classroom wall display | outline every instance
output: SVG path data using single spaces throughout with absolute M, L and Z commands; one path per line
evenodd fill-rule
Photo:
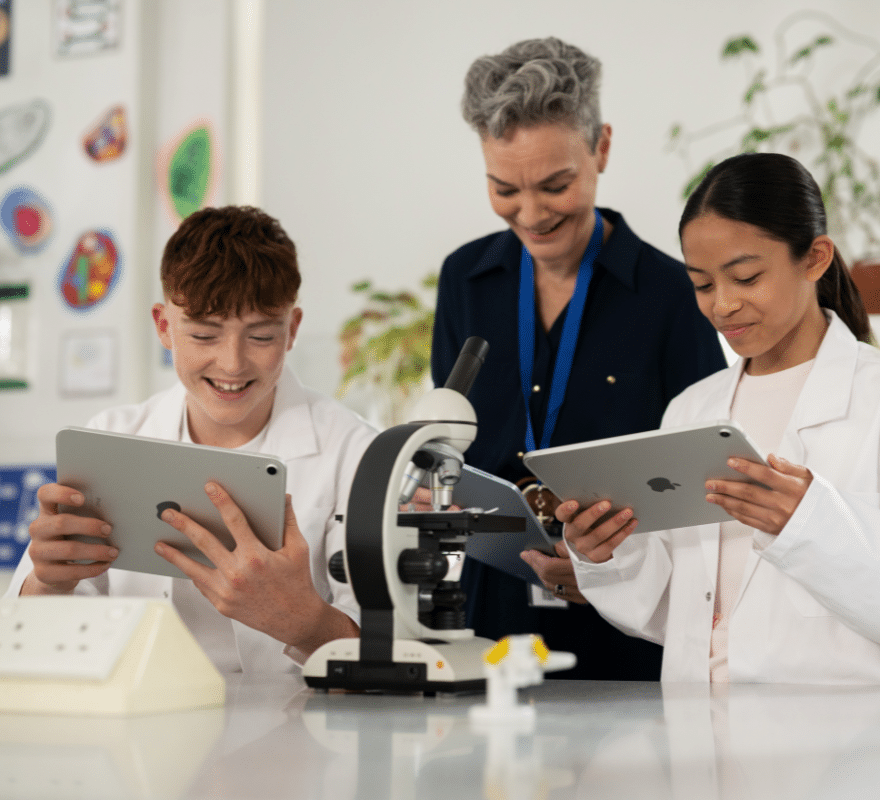
M 77 311 L 90 311 L 97 304 L 105 300 L 117 283 L 121 272 L 122 262 L 118 247 L 111 232 L 104 230 L 91 230 L 82 234 L 77 241 L 68 259 L 62 267 L 59 277 L 59 290 L 65 303 L 70 308 Z
M 0 390 L 19 390 L 28 388 L 28 343 L 30 303 L 30 288 L 27 283 L 21 284 L 0 284 Z
M 50 239 L 53 227 L 51 207 L 46 199 L 30 187 L 20 186 L 10 190 L 0 203 L 0 224 L 18 251 L 26 255 L 34 255 L 44 248 Z
M 93 54 L 118 47 L 121 40 L 123 0 L 55 0 L 54 21 L 53 31 L 56 56 L 69 57 Z
M 61 341 L 59 389 L 62 396 L 72 397 L 95 396 L 113 394 L 116 390 L 117 356 L 117 335 L 113 329 L 89 331 L 75 331 L 65 334 Z
M 10 51 L 12 24 L 12 0 L 0 0 L 0 77 L 8 75 L 10 70 Z
M 0 109 L 0 174 L 4 173 L 29 156 L 40 146 L 48 130 L 51 118 L 50 105 L 45 101 L 38 98 L 29 103 Z
M 86 153 L 90 158 L 99 163 L 103 163 L 117 159 L 124 152 L 127 140 L 127 116 L 124 106 L 118 105 L 109 109 L 96 124 L 83 138 L 83 146 Z
M 217 154 L 210 124 L 200 120 L 163 148 L 158 157 L 158 167 L 160 190 L 167 203 L 176 223 L 206 205 L 215 185 Z
M 54 465 L 40 464 L 31 465 L 0 466 L 0 568 L 13 569 L 19 562 L 30 541 L 28 527 L 38 515 L 39 511 L 37 492 L 42 485 L 56 481 L 56 470 Z

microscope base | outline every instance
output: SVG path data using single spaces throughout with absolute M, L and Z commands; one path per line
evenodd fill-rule
M 319 689 L 344 689 L 358 691 L 448 693 L 457 693 L 486 691 L 483 654 L 495 643 L 487 638 L 473 637 L 451 642 L 425 642 L 417 640 L 394 640 L 392 661 L 360 661 L 360 638 L 334 640 L 320 647 L 307 661 L 303 670 L 303 676 L 308 686 Z

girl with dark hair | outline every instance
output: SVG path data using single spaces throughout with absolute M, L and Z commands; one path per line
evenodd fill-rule
M 768 455 L 768 466 L 733 458 L 729 465 L 764 486 L 720 480 L 707 481 L 707 501 L 724 507 L 732 521 L 630 537 L 638 524 L 629 508 L 599 525 L 608 505 L 601 502 L 579 513 L 576 502 L 563 503 L 558 509 L 582 594 L 607 618 L 623 630 L 665 645 L 662 680 L 817 683 L 880 683 L 880 351 L 866 344 L 870 336 L 867 316 L 845 266 L 828 234 L 820 190 L 806 169 L 792 158 L 777 154 L 747 154 L 731 158 L 712 169 L 688 201 L 679 226 L 683 254 L 700 309 L 741 358 L 736 364 L 691 386 L 671 402 L 663 418 L 663 428 L 719 419 L 737 420 Z

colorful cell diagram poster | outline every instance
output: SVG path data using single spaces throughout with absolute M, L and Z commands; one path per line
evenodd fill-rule
M 120 44 L 122 27 L 122 10 L 123 0 L 54 0 L 54 34 L 56 54 L 61 57 L 88 55 L 116 48 Z
M 53 226 L 51 209 L 47 200 L 34 190 L 27 187 L 15 187 L 0 202 L 0 224 L 14 245 L 24 255 L 34 255 L 44 248 L 50 238 Z
M 216 155 L 209 124 L 199 123 L 186 131 L 176 140 L 164 148 L 159 158 L 159 172 L 162 191 L 177 221 L 181 220 L 205 206 L 214 181 Z
M 0 77 L 8 75 L 10 71 L 10 51 L 12 28 L 12 0 L 0 0 Z
M 0 108 L 0 174 L 9 170 L 35 151 L 41 144 L 49 127 L 51 116 L 49 104 L 43 100 L 37 99 L 29 103 Z
M 91 230 L 79 237 L 70 256 L 62 268 L 59 280 L 59 288 L 64 301 L 72 310 L 89 311 L 108 296 L 118 280 L 121 269 L 121 259 L 118 248 L 111 233 L 105 230 Z
M 42 485 L 56 481 L 56 470 L 54 465 L 25 465 L 23 466 L 0 466 L 0 568 L 13 569 L 18 563 L 30 541 L 28 530 L 30 523 L 38 516 L 39 510 L 37 491 Z
M 99 163 L 109 162 L 118 158 L 124 152 L 127 140 L 127 121 L 125 108 L 121 106 L 113 106 L 83 138 L 83 146 L 86 153 L 90 158 Z

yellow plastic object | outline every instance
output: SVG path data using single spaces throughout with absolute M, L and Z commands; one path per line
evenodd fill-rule
M 487 665 L 496 666 L 510 653 L 510 644 L 509 637 L 504 637 L 497 642 L 489 649 L 484 654 L 484 660 Z M 550 652 L 542 638 L 538 635 L 530 634 L 533 653 L 542 665 L 546 664 L 550 655 Z
M 163 712 L 222 706 L 225 699 L 225 681 L 168 602 L 133 598 L 80 597 L 60 596 L 56 597 L 22 597 L 0 601 L 0 712 L 78 715 L 118 715 Z

